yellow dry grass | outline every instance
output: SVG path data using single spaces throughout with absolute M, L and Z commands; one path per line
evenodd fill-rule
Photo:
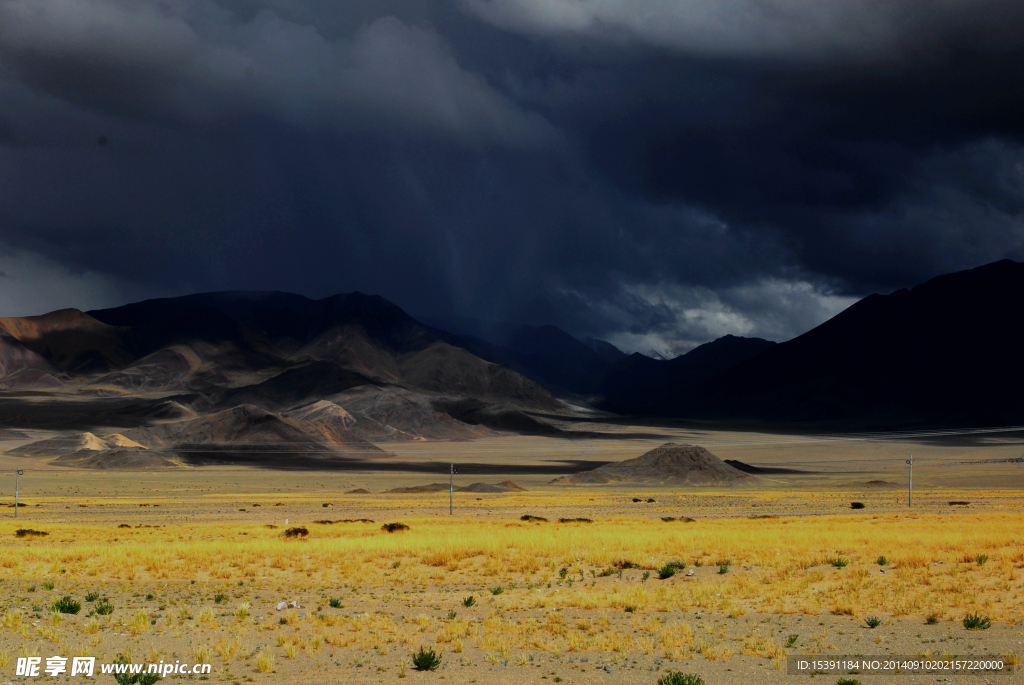
M 1023 620 L 1019 567 L 1024 561 L 1023 516 L 1017 513 L 969 513 L 949 514 L 897 514 L 702 520 L 688 525 L 627 517 L 598 520 L 591 524 L 541 524 L 510 521 L 411 519 L 409 532 L 387 534 L 376 524 L 357 523 L 316 528 L 308 540 L 282 538 L 281 531 L 241 524 L 206 524 L 137 530 L 130 540 L 109 544 L 118 532 L 102 526 L 50 524 L 51 537 L 24 542 L 0 528 L 0 551 L 17 562 L 8 566 L 9 577 L 32 581 L 51 569 L 61 569 L 72 578 L 143 581 L 287 579 L 313 576 L 371 586 L 467 582 L 544 584 L 558 579 L 556 571 L 566 568 L 566 580 L 576 582 L 557 593 L 505 593 L 494 597 L 499 606 L 660 609 L 672 606 L 716 606 L 735 618 L 750 610 L 773 613 L 829 613 L 858 616 L 869 610 L 897 616 L 982 608 L 997 621 Z M 593 573 L 625 561 L 644 569 L 656 569 L 671 559 L 706 567 L 728 561 L 732 571 L 709 582 L 686 584 L 680 574 L 670 581 L 651 580 L 630 589 L 593 588 Z M 139 612 L 130 626 L 136 633 L 149 630 L 149 617 Z M 215 624 L 214 610 L 207 606 L 198 611 L 199 623 Z M 1 621 L 9 629 L 21 624 L 18 612 L 8 612 Z M 441 630 L 446 643 L 463 636 L 451 624 Z M 890 562 L 883 576 L 875 562 L 882 555 Z M 844 569 L 831 566 L 836 558 L 849 562 Z M 182 607 L 179 624 L 192 618 Z M 240 608 L 235 620 L 244 620 L 246 611 Z

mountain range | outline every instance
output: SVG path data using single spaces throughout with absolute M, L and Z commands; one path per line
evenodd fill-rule
M 572 412 L 579 403 L 625 415 L 707 421 L 857 427 L 945 424 L 1016 424 L 1024 418 L 1021 304 L 1024 293 L 1024 265 L 1007 260 L 939 277 L 913 288 L 867 297 L 811 331 L 783 343 L 727 335 L 668 361 L 624 354 L 606 341 L 576 338 L 553 326 L 528 326 L 451 317 L 414 318 L 384 298 L 355 292 L 316 300 L 284 292 L 219 292 L 151 300 L 90 312 L 66 309 L 38 316 L 0 319 L 0 428 L 58 427 L 72 415 L 75 427 L 126 430 L 127 444 L 119 432 L 56 443 L 76 446 L 66 459 L 92 463 L 92 452 L 108 450 L 122 460 L 136 460 L 139 449 L 159 451 L 164 459 L 187 453 L 229 452 L 232 434 L 256 446 L 270 439 L 293 444 L 296 454 L 376 455 L 378 444 L 411 440 L 466 440 L 505 431 L 552 435 L 560 433 L 542 415 Z

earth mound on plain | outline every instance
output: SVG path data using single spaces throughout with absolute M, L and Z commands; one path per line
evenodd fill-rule
M 726 463 L 701 446 L 667 443 L 636 458 L 605 465 L 591 471 L 562 477 L 554 480 L 553 484 L 565 485 L 595 483 L 631 483 L 697 485 L 753 485 L 759 482 L 757 478 Z
M 101 437 L 90 432 L 61 436 L 34 442 L 9 451 L 9 455 L 42 458 L 57 457 L 51 463 L 59 466 L 94 469 L 136 469 L 177 468 L 182 465 L 173 460 L 174 454 L 160 450 L 151 450 L 136 441 L 117 433 Z
M 456 488 L 457 491 L 466 492 L 489 493 L 518 492 L 525 491 L 525 489 L 510 481 L 506 481 L 496 484 L 476 483 L 460 488 Z
M 454 488 L 455 492 L 492 493 L 515 492 L 522 491 L 525 489 L 510 481 L 505 481 L 497 484 L 476 483 L 466 486 L 458 486 Z M 387 494 L 416 494 L 448 491 L 451 484 L 439 483 L 434 483 L 426 485 L 396 488 L 386 491 Z
M 24 457 L 36 457 L 43 458 L 57 456 L 64 456 L 84 452 L 97 452 L 113 448 L 145 448 L 140 444 L 120 434 L 114 434 L 101 438 L 90 432 L 85 432 L 66 436 L 62 436 L 36 441 L 8 451 L 9 455 Z
M 165 452 L 138 447 L 116 447 L 98 451 L 85 450 L 63 455 L 54 460 L 52 464 L 68 467 L 95 469 L 99 470 L 112 469 L 122 470 L 179 468 L 180 464 L 173 460 L 173 455 Z
M 902 489 L 907 486 L 884 480 L 871 480 L 871 481 L 851 483 L 845 487 L 858 488 L 885 489 Z

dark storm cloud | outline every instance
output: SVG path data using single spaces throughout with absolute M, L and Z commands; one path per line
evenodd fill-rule
M 412 311 L 554 323 L 630 347 L 670 354 L 726 333 L 786 339 L 822 321 L 860 296 L 1008 256 L 1022 258 L 1024 71 L 1024 6 L 983 1 L 822 3 L 737 0 L 720 4 L 619 0 L 465 0 L 460 3 L 270 1 L 120 2 L 116 0 L 0 0 L 0 248 L 0 265 L 22 289 L 6 285 L 6 315 L 51 301 L 14 296 L 46 281 L 56 307 L 63 291 L 99 305 L 151 294 L 227 288 L 288 289 L 318 296 L 353 289 L 380 293 Z

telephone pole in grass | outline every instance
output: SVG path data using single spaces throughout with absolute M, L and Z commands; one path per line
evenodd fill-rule
M 16 485 L 14 515 L 15 513 L 15 518 L 18 518 L 18 507 L 19 491 L 19 487 L 20 475 L 23 475 L 23 470 L 17 468 L 16 473 Z
M 453 491 L 454 493 L 453 484 L 454 474 L 457 472 L 454 466 L 454 462 L 450 466 L 450 516 L 453 515 Z
M 913 476 L 913 457 L 911 454 L 910 457 L 906 462 L 909 466 L 908 498 L 908 508 L 912 508 L 912 498 Z

